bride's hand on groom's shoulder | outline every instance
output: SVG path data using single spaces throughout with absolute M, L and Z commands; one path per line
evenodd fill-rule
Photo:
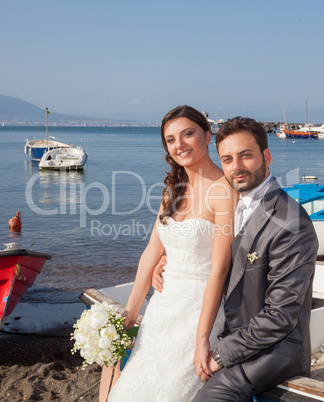
M 163 256 L 162 256 L 160 260 L 154 269 L 152 277 L 152 285 L 155 290 L 161 293 L 163 288 L 163 281 L 162 274 L 164 271 L 164 266 L 166 265 L 167 261 L 167 256 L 165 255 Z

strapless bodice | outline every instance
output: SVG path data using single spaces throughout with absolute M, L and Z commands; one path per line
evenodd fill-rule
M 184 273 L 187 275 L 209 275 L 211 263 L 212 251 L 212 246 L 214 237 L 215 225 L 210 221 L 200 218 L 190 218 L 180 222 L 175 220 L 171 217 L 167 217 L 165 226 L 160 222 L 158 228 L 159 236 L 167 254 L 167 264 L 165 267 L 165 273 L 173 271 L 179 273 Z

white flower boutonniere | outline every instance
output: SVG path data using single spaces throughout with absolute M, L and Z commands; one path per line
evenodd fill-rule
M 247 257 L 251 264 L 256 260 L 259 258 L 256 253 L 257 252 L 252 252 L 254 253 L 249 253 L 247 256 Z

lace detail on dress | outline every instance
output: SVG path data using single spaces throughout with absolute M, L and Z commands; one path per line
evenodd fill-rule
M 189 219 L 182 222 L 178 222 L 169 217 L 166 225 L 159 224 L 159 235 L 166 250 L 168 263 L 165 267 L 163 289 L 162 293 L 155 292 L 152 297 L 146 310 L 136 342 L 130 358 L 122 372 L 121 376 L 108 397 L 108 402 L 187 402 L 191 401 L 203 384 L 197 375 L 193 363 L 197 327 L 202 305 L 203 297 L 211 265 L 211 258 L 214 232 L 214 223 L 199 218 Z M 210 339 L 212 348 L 215 348 L 218 334 L 223 331 L 224 321 L 223 305 L 218 314 Z

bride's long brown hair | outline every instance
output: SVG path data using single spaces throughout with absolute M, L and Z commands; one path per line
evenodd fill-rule
M 168 151 L 167 144 L 165 140 L 164 133 L 166 123 L 177 118 L 186 118 L 192 121 L 201 127 L 206 132 L 211 130 L 210 125 L 206 118 L 203 114 L 192 107 L 185 105 L 181 106 L 178 106 L 167 113 L 162 120 L 161 129 L 162 144 L 166 152 L 165 159 L 170 166 L 171 170 L 169 172 L 165 171 L 167 175 L 164 181 L 165 186 L 162 195 L 162 204 L 163 210 L 159 217 L 162 224 L 166 224 L 165 218 L 171 216 L 180 206 L 187 187 L 188 177 L 185 169 L 173 160 Z

